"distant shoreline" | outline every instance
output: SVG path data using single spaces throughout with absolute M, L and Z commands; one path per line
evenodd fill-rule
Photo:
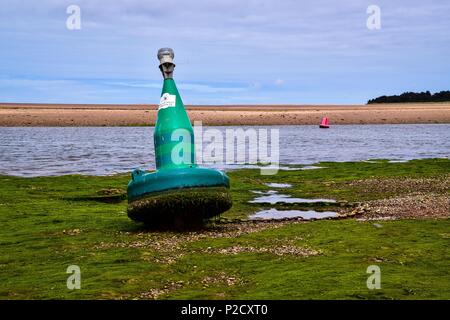
M 202 121 L 204 125 L 312 125 L 319 124 L 321 118 L 325 116 L 329 117 L 331 124 L 375 124 L 428 123 L 450 123 L 450 103 L 414 103 L 394 104 L 351 105 L 233 105 L 215 106 L 211 105 L 197 106 L 186 106 L 191 121 Z M 131 126 L 154 125 L 157 113 L 156 105 L 70 104 L 40 104 L 18 103 L 0 103 L 0 126 L 4 127 L 27 126 Z

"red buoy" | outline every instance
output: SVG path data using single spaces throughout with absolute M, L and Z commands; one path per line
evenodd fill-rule
M 329 119 L 327 117 L 323 117 L 325 118 L 322 118 L 322 120 L 319 126 L 321 128 L 329 128 Z

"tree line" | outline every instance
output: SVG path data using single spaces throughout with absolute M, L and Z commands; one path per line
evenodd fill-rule
M 399 95 L 386 96 L 386 95 L 371 99 L 367 102 L 368 104 L 385 103 L 397 103 L 420 102 L 443 102 L 450 101 L 450 91 L 443 91 L 432 94 L 428 91 L 424 92 L 418 92 L 420 93 L 412 92 L 406 92 Z

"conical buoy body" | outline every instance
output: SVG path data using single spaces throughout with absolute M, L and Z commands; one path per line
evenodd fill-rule
M 322 118 L 322 120 L 319 126 L 321 128 L 329 128 L 329 119 L 327 117 L 323 117 L 325 118 Z
M 183 168 L 195 166 L 195 149 L 193 128 L 192 127 L 174 80 L 170 78 L 164 80 L 155 128 L 154 135 L 155 155 L 156 167 L 158 169 Z

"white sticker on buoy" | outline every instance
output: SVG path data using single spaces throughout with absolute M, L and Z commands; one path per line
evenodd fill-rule
M 159 106 L 158 110 L 176 106 L 176 95 L 172 95 L 168 93 L 164 93 L 161 97 Z

